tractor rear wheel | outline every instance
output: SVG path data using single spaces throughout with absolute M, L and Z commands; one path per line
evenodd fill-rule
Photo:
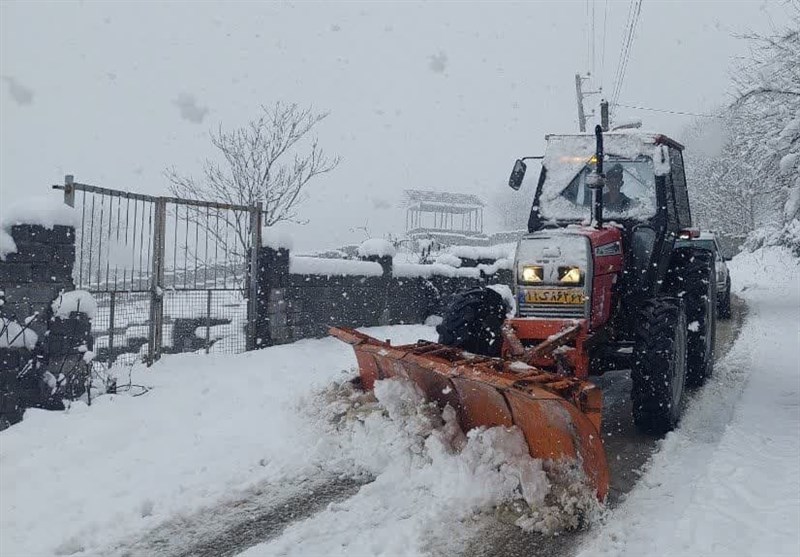
M 645 302 L 640 310 L 633 353 L 631 374 L 632 382 L 631 395 L 634 421 L 638 428 L 651 433 L 662 434 L 674 428 L 678 422 L 682 408 L 687 365 L 687 325 L 683 302 L 676 298 L 660 298 Z
M 670 273 L 669 291 L 673 295 L 682 298 L 685 304 L 688 327 L 687 387 L 699 387 L 712 375 L 714 360 L 714 348 L 716 331 L 717 303 L 715 261 L 714 254 L 705 250 L 688 250 L 679 252 Z
M 500 357 L 502 343 L 502 326 L 506 316 L 506 305 L 501 295 L 489 288 L 479 287 L 455 294 L 445 310 L 441 322 L 436 328 L 439 335 L 439 343 L 460 348 L 468 352 L 485 356 Z

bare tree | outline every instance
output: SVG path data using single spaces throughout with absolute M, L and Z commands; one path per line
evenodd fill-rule
M 173 167 L 165 172 L 173 196 L 251 206 L 261 202 L 263 210 L 262 217 L 264 226 L 272 226 L 280 222 L 299 222 L 297 210 L 306 197 L 307 186 L 315 177 L 330 172 L 340 163 L 340 157 L 328 157 L 311 134 L 316 126 L 329 115 L 325 112 L 317 113 L 310 109 L 278 101 L 273 106 L 262 106 L 261 115 L 244 126 L 226 132 L 221 125 L 216 132 L 210 132 L 212 144 L 222 156 L 220 160 L 206 159 L 202 180 L 196 180 L 191 176 L 180 175 Z M 236 238 L 242 250 L 247 248 L 246 224 L 243 218 Z

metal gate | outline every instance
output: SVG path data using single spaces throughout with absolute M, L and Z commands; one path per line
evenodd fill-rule
M 76 261 L 73 273 L 76 287 L 91 292 L 99 304 L 93 324 L 95 362 L 110 365 L 116 361 L 144 360 L 149 366 L 164 353 L 196 351 L 233 353 L 253 349 L 255 344 L 256 283 L 248 278 L 254 276 L 258 267 L 258 249 L 251 249 L 261 243 L 261 205 L 248 206 L 166 197 L 157 197 L 82 184 L 67 176 L 63 186 L 65 201 L 80 214 L 80 226 L 76 228 Z

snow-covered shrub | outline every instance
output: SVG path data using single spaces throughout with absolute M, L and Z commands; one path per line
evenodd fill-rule
M 29 350 L 33 350 L 38 342 L 38 335 L 26 325 L 22 325 L 16 321 L 0 317 L 0 348 L 25 348 Z
M 97 312 L 97 303 L 93 296 L 88 292 L 83 290 L 75 290 L 68 292 L 63 292 L 52 302 L 51 306 L 55 317 L 64 318 L 69 318 L 71 313 L 76 312 L 85 313 L 92 320 Z
M 369 257 L 373 256 L 378 257 L 394 257 L 396 254 L 396 249 L 390 241 L 384 239 L 374 238 L 365 241 L 360 245 L 357 252 L 360 257 Z

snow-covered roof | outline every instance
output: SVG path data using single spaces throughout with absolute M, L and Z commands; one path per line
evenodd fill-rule
M 478 209 L 485 207 L 485 202 L 478 196 L 470 194 L 451 192 L 442 192 L 422 190 L 405 190 L 404 194 L 406 207 L 423 210 L 460 213 Z

